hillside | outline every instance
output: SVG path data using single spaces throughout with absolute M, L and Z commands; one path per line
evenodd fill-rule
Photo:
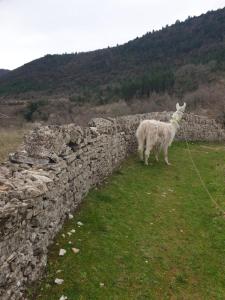
M 189 111 L 209 115 L 225 123 L 225 8 L 215 11 L 211 11 L 198 17 L 188 18 L 183 22 L 178 21 L 173 25 L 162 28 L 162 30 L 150 32 L 123 45 L 89 52 L 58 55 L 46 55 L 14 70 L 4 76 L 0 77 L 0 110 L 5 114 L 12 116 L 11 123 L 17 120 L 40 121 L 54 123 L 63 123 L 77 121 L 83 123 L 94 116 L 112 116 L 150 111 L 173 110 L 175 102 L 183 100 L 187 102 Z M 8 124 L 4 119 L 0 119 L 0 123 Z
M 216 69 L 224 67 L 225 51 L 224 52 L 225 40 L 225 8 L 220 10 L 209 12 L 199 17 L 189 18 L 184 22 L 177 21 L 174 25 L 166 27 L 159 31 L 148 33 L 141 37 L 120 46 L 85 53 L 56 55 L 49 55 L 31 62 L 13 71 L 5 77 L 0 79 L 0 95 L 15 95 L 27 93 L 27 96 L 35 92 L 52 95 L 62 95 L 69 96 L 76 92 L 87 89 L 95 90 L 97 94 L 97 88 L 103 90 L 107 88 L 120 87 L 122 81 L 128 78 L 136 78 L 151 73 L 160 73 L 166 66 L 173 72 L 179 67 L 186 64 L 206 64 L 213 61 Z M 173 82 L 173 77 L 171 79 L 167 86 L 172 86 Z M 169 74 L 164 74 L 165 79 Z
M 4 69 L 0 69 L 0 77 L 4 75 L 5 75 L 10 72 L 10 70 Z

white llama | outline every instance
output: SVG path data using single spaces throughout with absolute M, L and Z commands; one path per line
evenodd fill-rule
M 186 107 L 186 102 L 181 107 L 177 102 L 176 107 L 177 111 L 173 113 L 172 117 L 170 122 L 163 122 L 155 120 L 146 120 L 142 121 L 138 127 L 136 132 L 136 136 L 138 141 L 138 150 L 141 160 L 144 160 L 144 153 L 145 155 L 145 164 L 148 165 L 149 155 L 152 150 L 155 155 L 156 160 L 158 161 L 158 156 L 161 150 L 163 150 L 164 156 L 165 161 L 167 165 L 171 165 L 168 161 L 168 148 L 172 143 L 176 133 L 179 127 L 179 123 L 181 120 Z M 145 154 L 144 152 L 145 149 Z

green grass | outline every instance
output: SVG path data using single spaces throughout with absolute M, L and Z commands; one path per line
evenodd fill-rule
M 139 162 L 136 156 L 130 157 L 123 165 L 102 187 L 91 191 L 82 205 L 80 211 L 76 213 L 74 219 L 67 221 L 64 227 L 49 250 L 49 261 L 45 277 L 41 282 L 29 289 L 30 299 L 57 300 L 63 294 L 67 296 L 69 300 L 82 299 L 122 299 L 225 299 L 225 218 L 218 213 L 202 186 L 191 164 L 185 144 L 177 143 L 172 146 L 169 154 L 172 166 L 166 166 L 162 160 L 158 163 L 151 161 L 152 165 L 148 167 Z M 224 145 L 200 144 L 190 144 L 191 152 L 209 190 L 218 203 L 225 209 L 224 197 L 225 193 L 224 175 L 225 165 L 225 149 Z M 65 233 L 74 228 L 76 232 L 70 237 L 63 238 L 60 234 Z M 54 282 L 54 278 L 64 278 L 64 283 L 58 287 Z M 68 252 L 62 257 L 58 257 L 59 248 L 65 248 Z M 80 249 L 79 254 L 74 254 L 71 250 L 72 246 Z M 78 227 L 76 221 L 82 221 L 84 226 Z M 72 245 L 67 243 L 72 240 Z M 101 288 L 100 283 L 105 283 Z M 62 270 L 61 274 L 56 272 Z

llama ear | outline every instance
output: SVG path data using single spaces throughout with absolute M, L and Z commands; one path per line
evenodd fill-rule
M 182 107 L 183 110 L 185 110 L 186 106 L 186 104 L 185 101 Z
M 180 106 L 178 102 L 176 105 L 176 110 L 179 110 Z

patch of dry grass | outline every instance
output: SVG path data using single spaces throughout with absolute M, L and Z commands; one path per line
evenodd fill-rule
M 7 159 L 8 154 L 11 152 L 15 151 L 18 146 L 22 143 L 24 133 L 26 132 L 26 129 L 17 129 L 13 128 L 15 129 L 0 129 L 0 163 Z

